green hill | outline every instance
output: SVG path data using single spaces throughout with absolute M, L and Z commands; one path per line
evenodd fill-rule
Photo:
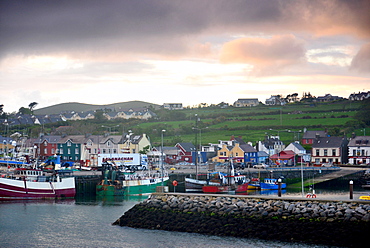
M 98 105 L 79 103 L 75 102 L 63 103 L 54 105 L 47 107 L 34 110 L 34 114 L 39 115 L 44 115 L 57 114 L 65 112 L 72 112 L 70 111 L 79 112 L 83 112 L 94 111 L 100 109 L 111 109 L 115 111 L 126 110 L 132 108 L 132 109 L 145 108 L 152 106 L 154 109 L 158 109 L 161 106 L 156 104 L 140 101 L 130 101 L 128 102 L 124 102 L 105 105 Z

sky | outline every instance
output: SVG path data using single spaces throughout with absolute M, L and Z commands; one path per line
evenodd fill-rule
M 1 101 L 5 112 L 13 112 L 34 102 L 38 103 L 36 109 L 67 102 L 76 102 L 101 105 L 136 100 L 158 104 L 169 103 L 181 103 L 185 106 L 194 106 L 201 103 L 216 104 L 223 102 L 233 104 L 238 98 L 257 98 L 263 103 L 272 95 L 285 95 L 297 93 L 300 98 L 306 91 L 317 97 L 330 94 L 347 98 L 350 94 L 370 90 L 370 0 L 222 0 L 133 0 L 80 0 L 76 1 L 58 0 L 41 1 L 29 0 L 0 0 L 0 75 Z

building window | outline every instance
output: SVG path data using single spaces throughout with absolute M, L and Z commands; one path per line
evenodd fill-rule
M 319 149 L 316 149 L 316 156 L 319 156 Z
M 324 149 L 324 156 L 328 156 L 328 150 L 326 149 Z
M 77 148 L 75 148 L 75 154 L 79 154 L 79 149 Z
M 67 143 L 67 146 L 71 146 L 71 142 L 69 140 Z
M 68 147 L 67 152 L 67 154 L 71 154 L 71 151 Z
M 336 149 L 332 149 L 332 156 L 337 156 L 336 153 Z
M 47 148 L 44 149 L 44 154 L 47 154 Z
M 52 155 L 53 154 L 55 153 L 55 149 L 53 147 L 51 150 Z

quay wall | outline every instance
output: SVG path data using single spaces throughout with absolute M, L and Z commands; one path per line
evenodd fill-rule
M 344 201 L 328 201 L 318 200 L 269 198 L 227 195 L 211 195 L 189 194 L 157 193 L 152 195 L 146 200 L 136 205 L 112 224 L 137 228 L 154 229 L 171 231 L 190 232 L 212 235 L 241 237 L 242 238 L 256 238 L 270 240 L 276 240 L 288 242 L 301 242 L 313 244 L 328 245 L 347 247 L 360 247 L 368 242 L 367 234 L 370 229 L 370 204 L 366 202 Z

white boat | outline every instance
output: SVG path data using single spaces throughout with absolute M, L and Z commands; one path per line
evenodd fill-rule
M 50 176 L 44 176 L 42 170 L 23 168 L 17 168 L 11 173 L 2 174 L 0 178 L 0 200 L 23 199 L 34 199 L 67 198 L 74 197 L 76 192 L 75 187 L 75 177 L 61 177 L 57 173 Z

